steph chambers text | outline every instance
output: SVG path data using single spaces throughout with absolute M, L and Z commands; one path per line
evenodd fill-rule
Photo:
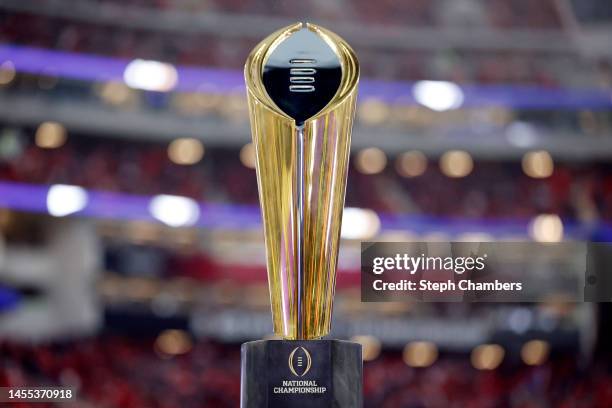
M 450 291 L 522 291 L 522 282 L 502 282 L 498 280 L 491 282 L 476 282 L 468 279 L 464 279 L 456 281 L 451 280 L 443 281 L 434 281 L 423 279 L 416 281 L 404 279 L 394 282 L 387 282 L 381 279 L 373 280 L 372 288 L 376 291 L 405 291 L 414 292 L 419 291 L 434 292 L 438 292 L 442 293 Z

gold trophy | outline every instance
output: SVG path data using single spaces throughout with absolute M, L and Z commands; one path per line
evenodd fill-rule
M 285 341 L 251 342 L 243 344 L 242 407 L 299 406 L 357 406 L 361 406 L 361 349 L 357 344 L 332 340 L 318 340 L 330 332 L 334 289 L 352 129 L 359 76 L 359 66 L 354 52 L 344 40 L 328 30 L 310 23 L 296 23 L 271 34 L 256 46 L 246 61 L 245 74 L 253 142 L 255 147 L 257 176 L 265 237 L 268 275 L 274 330 Z M 310 393 L 283 384 L 297 378 L 316 392 Z
M 298 23 L 275 32 L 260 43 L 249 56 L 245 69 L 252 134 L 256 152 L 257 175 L 266 242 L 268 275 L 275 334 L 287 339 L 316 339 L 328 334 L 330 327 L 340 231 L 344 202 L 352 124 L 354 116 L 359 70 L 354 52 L 343 40 L 329 31 L 315 25 Z

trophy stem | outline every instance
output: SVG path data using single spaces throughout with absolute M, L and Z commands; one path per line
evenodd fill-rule
M 297 156 L 298 162 L 295 182 L 297 193 L 297 214 L 298 218 L 297 227 L 297 240 L 296 244 L 297 248 L 296 255 L 297 253 L 297 306 L 296 311 L 297 339 L 301 340 L 304 339 L 304 326 L 302 309 L 303 305 L 304 263 L 304 259 L 303 255 L 304 241 L 304 180 L 304 129 L 303 124 L 297 127 Z

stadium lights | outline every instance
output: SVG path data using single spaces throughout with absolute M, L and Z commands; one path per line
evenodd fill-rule
M 192 138 L 178 138 L 170 143 L 167 151 L 169 159 L 173 162 L 180 165 L 192 165 L 198 163 L 203 158 L 205 151 L 203 144 L 198 139 Z
M 378 148 L 372 147 L 363 149 L 357 153 L 355 164 L 357 170 L 364 174 L 370 175 L 379 173 L 383 171 L 386 166 L 387 162 L 387 158 L 384 152 Z
M 410 151 L 402 153 L 397 159 L 396 162 L 396 169 L 399 174 L 404 177 L 410 178 L 415 177 L 422 175 L 425 171 L 427 167 L 427 158 L 422 152 L 418 151 Z
M 451 82 L 445 81 L 418 81 L 413 87 L 412 91 L 415 99 L 418 103 L 435 111 L 444 111 L 458 108 L 462 106 L 464 99 L 464 95 L 462 89 L 457 85 Z
M 341 237 L 345 239 L 368 239 L 377 235 L 381 227 L 381 223 L 379 218 L 374 210 L 350 207 L 344 208 L 341 231 Z
M 521 349 L 521 357 L 524 363 L 531 366 L 535 366 L 543 364 L 549 356 L 550 349 L 550 345 L 548 342 L 541 340 L 532 340 L 525 343 Z
M 473 160 L 468 152 L 457 150 L 445 152 L 440 159 L 440 170 L 447 176 L 453 178 L 459 178 L 464 177 L 470 174 L 473 168 Z
M 65 185 L 53 185 L 48 189 L 46 200 L 47 210 L 50 215 L 58 217 L 66 216 L 75 213 L 84 209 L 88 201 L 88 193 L 82 188 L 77 186 Z
M 168 92 L 175 88 L 178 82 L 178 74 L 176 69 L 173 65 L 157 61 L 149 60 L 135 59 L 126 66 L 123 77 L 126 84 L 132 88 L 151 91 Z
M 186 227 L 195 225 L 199 218 L 200 214 L 199 206 L 195 200 L 185 197 L 169 195 L 157 195 L 152 198 L 149 205 L 149 211 L 154 218 L 171 227 Z
M 61 147 L 66 141 L 67 137 L 65 128 L 62 124 L 55 122 L 43 122 L 38 127 L 35 134 L 35 143 L 38 147 L 46 149 L 52 149 Z
M 537 141 L 537 135 L 535 127 L 529 123 L 521 121 L 516 121 L 508 126 L 506 130 L 506 137 L 508 141 L 512 144 L 517 147 L 524 148 L 528 148 L 534 145 Z
M 522 159 L 522 169 L 527 176 L 534 178 L 546 178 L 552 176 L 554 169 L 554 163 L 550 154 L 544 150 L 532 151 L 525 154 Z
M 189 353 L 193 347 L 193 343 L 189 334 L 185 330 L 171 329 L 167 329 L 160 333 L 155 341 L 154 349 L 161 358 L 168 357 Z
M 242 164 L 247 168 L 254 169 L 256 165 L 256 158 L 255 154 L 256 154 L 254 145 L 251 143 L 247 143 L 241 148 L 240 153 L 240 159 Z
M 508 319 L 508 325 L 510 329 L 514 332 L 518 334 L 523 334 L 528 331 L 532 324 L 533 318 L 533 312 L 527 308 L 516 308 L 509 314 Z
M 538 242 L 559 242 L 563 240 L 564 230 L 563 224 L 559 216 L 554 214 L 540 214 L 531 221 L 529 228 L 529 233 L 532 238 L 533 239 Z
M 503 347 L 497 344 L 482 344 L 473 349 L 471 356 L 471 362 L 474 368 L 481 370 L 495 370 L 502 362 L 505 355 L 505 351 Z
M 12 82 L 16 75 L 15 67 L 12 61 L 4 61 L 0 66 L 0 85 L 6 85 Z
M 438 358 L 438 348 L 434 343 L 427 341 L 415 341 L 407 344 L 403 351 L 403 361 L 409 366 L 422 368 L 431 366 Z

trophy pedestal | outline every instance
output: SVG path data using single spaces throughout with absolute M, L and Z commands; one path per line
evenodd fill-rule
M 278 408 L 282 407 L 301 408 L 324 408 L 328 407 L 355 408 L 362 408 L 362 357 L 360 344 L 337 340 L 264 340 L 244 343 L 241 349 L 241 408 Z

